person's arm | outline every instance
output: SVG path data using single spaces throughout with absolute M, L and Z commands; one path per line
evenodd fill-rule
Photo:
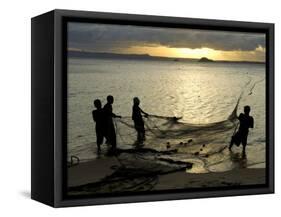
M 254 128 L 254 119 L 255 118 L 251 117 L 250 128 Z
M 120 115 L 116 115 L 116 114 L 112 112 L 112 109 L 111 112 L 111 116 L 114 118 L 122 118 Z
M 132 120 L 136 119 L 135 118 L 135 114 L 136 113 L 135 109 L 136 111 L 135 106 L 133 106 L 132 109 Z
M 92 113 L 92 117 L 94 121 L 95 123 L 96 121 L 95 112 L 93 110 Z
M 107 105 L 104 107 L 104 110 L 107 116 L 111 116 L 113 118 L 121 118 L 121 116 L 117 115 L 116 114 L 112 112 L 112 107 Z
M 114 114 L 113 112 L 112 114 L 114 118 L 122 118 L 122 116 Z
M 238 118 L 239 121 L 241 121 L 243 117 L 243 114 L 241 112 Z
M 146 117 L 150 115 L 149 114 L 145 112 L 140 108 L 139 108 L 141 113 L 145 115 Z
M 105 110 L 109 117 L 110 116 L 114 118 L 121 118 L 121 116 L 117 115 L 114 113 L 113 112 L 111 104 L 110 106 L 106 106 L 105 109 Z
M 114 114 L 115 113 L 112 113 L 112 117 L 117 118 L 122 118 L 122 116 Z

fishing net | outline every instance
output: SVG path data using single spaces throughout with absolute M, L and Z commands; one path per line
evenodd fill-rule
M 138 191 L 145 191 L 152 190 L 157 183 L 159 175 L 163 175 L 183 170 L 192 173 L 202 173 L 224 171 L 233 169 L 235 167 L 247 167 L 247 161 L 228 151 L 228 147 L 231 137 L 235 132 L 238 123 L 237 114 L 237 109 L 242 98 L 251 95 L 256 85 L 265 79 L 261 79 L 251 84 L 251 79 L 246 83 L 230 115 L 224 120 L 218 122 L 206 124 L 196 124 L 186 123 L 182 121 L 182 117 L 167 116 L 163 116 L 151 114 L 143 118 L 145 128 L 146 140 L 142 143 L 137 142 L 137 135 L 132 118 L 130 117 L 115 118 L 114 121 L 117 139 L 118 154 L 114 156 L 118 160 L 119 164 L 111 175 L 105 177 L 100 181 L 70 188 L 71 195 L 80 194 L 115 192 Z
M 254 82 L 250 79 L 246 82 L 244 87 L 231 113 L 226 119 L 218 122 L 205 124 L 196 124 L 186 123 L 182 121 L 182 117 L 167 116 L 163 116 L 151 114 L 146 117 L 143 117 L 146 135 L 146 139 L 142 145 L 137 142 L 137 134 L 131 117 L 116 118 L 114 121 L 116 130 L 118 145 L 120 148 L 140 150 L 143 148 L 152 149 L 159 152 L 158 154 L 153 154 L 154 160 L 158 160 L 159 158 L 174 161 L 190 162 L 194 164 L 192 172 L 207 172 L 220 170 L 220 168 L 223 163 L 230 158 L 227 148 L 231 139 L 237 128 L 238 121 L 237 116 L 237 111 L 241 98 L 251 95 L 256 85 L 264 80 L 264 78 Z M 151 153 L 138 153 L 138 156 L 151 160 Z M 163 154 L 162 151 L 174 151 L 174 154 Z M 232 169 L 228 165 L 227 169 Z M 224 166 L 221 170 L 225 170 Z

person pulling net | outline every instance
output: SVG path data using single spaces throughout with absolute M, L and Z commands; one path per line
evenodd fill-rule
M 145 140 L 145 130 L 144 123 L 143 119 L 142 114 L 146 117 L 148 117 L 148 113 L 144 112 L 140 107 L 140 101 L 138 97 L 134 97 L 133 100 L 132 115 L 132 119 L 134 123 L 134 127 L 137 132 L 137 142 L 138 144 L 142 144 Z

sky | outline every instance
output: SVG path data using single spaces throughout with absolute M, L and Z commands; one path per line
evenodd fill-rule
M 97 24 L 87 23 L 69 22 L 68 25 L 68 50 L 78 50 L 96 52 L 102 52 L 128 54 L 147 54 L 153 56 L 158 56 L 176 58 L 194 58 L 198 59 L 204 57 L 215 60 L 242 61 L 254 61 L 265 62 L 265 34 L 261 33 L 253 33 L 201 30 L 192 29 L 172 28 L 144 27 L 140 26 L 122 25 Z

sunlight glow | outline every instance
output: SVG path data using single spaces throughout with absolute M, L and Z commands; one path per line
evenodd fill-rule
M 183 48 L 173 48 L 180 54 L 178 55 L 187 58 L 199 58 L 203 57 L 214 58 L 216 57 L 218 51 L 212 50 L 214 49 L 204 48 L 197 49 Z
M 147 54 L 153 56 L 158 56 L 174 58 L 184 58 L 199 59 L 203 57 L 206 57 L 210 59 L 216 60 L 239 61 L 261 61 L 261 62 L 265 61 L 265 49 L 261 47 L 256 48 L 256 50 L 252 51 L 241 51 L 243 50 L 228 51 L 216 50 L 204 47 L 200 48 L 193 49 L 189 48 L 177 48 L 161 46 L 155 46 L 132 46 L 126 49 L 116 51 L 120 53 L 135 54 Z

